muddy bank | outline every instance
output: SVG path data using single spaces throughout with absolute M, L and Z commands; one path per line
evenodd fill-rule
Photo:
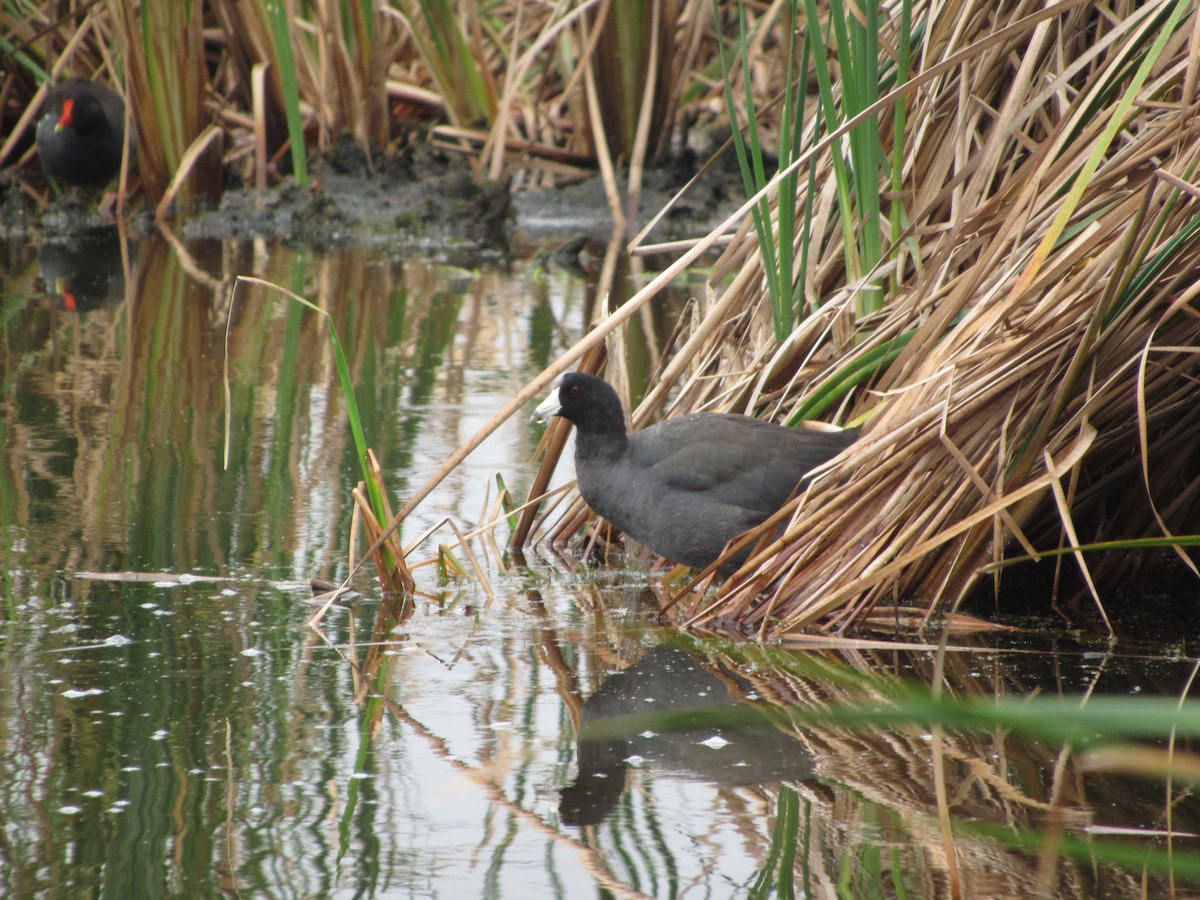
M 310 187 L 304 188 L 289 180 L 262 193 L 232 184 L 214 209 L 177 210 L 172 227 L 185 239 L 276 239 L 314 249 L 351 246 L 394 246 L 470 250 L 487 255 L 531 252 L 569 240 L 607 241 L 614 223 L 599 176 L 551 190 L 513 192 L 507 182 L 476 182 L 465 158 L 420 144 L 397 159 L 371 159 L 353 142 L 340 142 L 329 153 L 313 161 Z M 0 239 L 15 243 L 43 243 L 113 223 L 111 214 L 97 208 L 96 197 L 69 193 L 42 209 L 10 179 L 0 177 Z M 741 202 L 741 183 L 728 170 L 710 172 L 657 226 L 650 240 L 658 241 L 703 236 Z M 665 205 L 694 172 L 691 166 L 678 164 L 646 174 L 638 226 Z M 147 234 L 155 230 L 152 209 L 136 210 L 128 222 L 135 233 Z

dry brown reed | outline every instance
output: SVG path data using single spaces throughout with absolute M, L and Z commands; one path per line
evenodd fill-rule
M 716 279 L 729 276 L 643 406 L 651 408 L 678 384 L 672 411 L 721 408 L 787 420 L 823 391 L 841 398 L 840 420 L 866 420 L 865 436 L 786 510 L 792 524 L 722 585 L 716 599 L 684 613 L 685 621 L 773 638 L 801 628 L 848 628 L 878 607 L 903 600 L 933 613 L 961 602 L 1012 544 L 1030 554 L 1098 539 L 1194 531 L 1200 508 L 1200 406 L 1195 402 L 1200 341 L 1200 201 L 1194 186 L 1200 150 L 1196 81 L 1200 26 L 1193 14 L 1173 34 L 1163 21 L 1187 8 L 1175 3 L 1122 3 L 1104 11 L 1070 1 L 1029 15 L 1021 3 L 956 8 L 929 19 L 926 45 L 909 85 L 877 104 L 883 116 L 902 93 L 910 111 L 903 143 L 903 194 L 887 196 L 883 212 L 907 227 L 872 278 L 885 278 L 890 294 L 881 312 L 860 318 L 854 301 L 865 280 L 849 282 L 827 142 L 820 146 L 810 264 L 804 294 L 810 314 L 784 342 L 775 341 L 756 242 L 745 227 L 718 264 Z M 851 393 L 843 380 L 861 366 L 872 376 Z M 890 365 L 867 368 L 873 354 L 894 351 Z M 1163 40 L 1157 59 L 1143 63 L 1154 39 Z M 1095 561 L 1075 556 L 1084 574 Z
M 632 168 L 633 197 L 639 170 L 665 153 L 682 94 L 691 89 L 694 108 L 719 90 L 697 78 L 714 53 L 710 0 L 672 0 L 668 3 L 623 3 L 534 4 L 366 3 L 281 1 L 287 30 L 285 47 L 268 3 L 132 3 L 98 0 L 89 4 L 34 4 L 0 7 L 0 26 L 15 48 L 0 68 L 0 110 L 5 128 L 0 153 L 4 166 L 30 160 L 32 131 L 41 98 L 38 87 L 45 77 L 98 79 L 125 90 L 140 151 L 139 171 L 149 200 L 212 198 L 223 186 L 217 162 L 259 188 L 291 173 L 285 85 L 293 83 L 299 100 L 300 128 L 308 151 L 326 151 L 342 134 L 387 153 L 408 139 L 409 123 L 442 115 L 450 123 L 433 131 L 434 141 L 461 151 L 474 161 L 479 176 L 499 180 L 517 172 L 525 184 L 549 185 L 590 174 L 600 153 Z M 629 79 L 631 53 L 645 76 Z
M 1013 538 L 1027 549 L 1195 528 L 1197 480 L 1195 445 L 1200 415 L 1193 401 L 1200 323 L 1192 306 L 1199 290 L 1198 198 L 1159 177 L 1159 171 L 1193 179 L 1200 149 L 1194 74 L 1196 31 L 1175 33 L 1129 107 L 1122 104 L 1128 73 L 1145 49 L 1144 18 L 1156 10 L 1130 5 L 1110 24 L 1076 7 L 1005 46 L 966 60 L 959 71 L 913 96 L 912 119 L 925 124 L 906 145 L 919 258 L 901 258 L 889 274 L 898 284 L 886 310 L 875 321 L 855 322 L 853 346 L 839 347 L 851 360 L 902 335 L 912 335 L 904 351 L 855 406 L 874 414 L 865 440 L 801 502 L 788 537 L 728 582 L 714 614 L 733 618 L 767 637 L 815 622 L 846 624 L 898 596 L 912 598 L 931 609 L 961 600 Z M 776 385 L 790 384 L 819 350 L 817 317 L 789 347 L 746 360 L 740 387 L 752 408 Z M 823 307 L 849 318 L 853 286 L 813 285 L 813 296 L 827 296 Z M 1132 506 L 1118 522 L 1107 517 L 1114 498 Z M 827 366 L 807 386 L 816 391 L 835 371 Z M 753 597 L 775 579 L 770 602 L 758 605 Z M 699 371 L 716 375 L 721 363 L 712 357 Z M 1082 27 L 1096 34 L 1094 42 L 1077 39 Z M 1109 123 L 1121 125 L 1109 142 Z

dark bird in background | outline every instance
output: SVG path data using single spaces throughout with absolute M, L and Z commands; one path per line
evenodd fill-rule
M 36 131 L 37 150 L 47 173 L 56 180 L 87 188 L 101 187 L 112 181 L 120 171 L 125 131 L 125 106 L 121 96 L 102 84 L 75 79 L 65 82 L 51 91 L 46 100 Z

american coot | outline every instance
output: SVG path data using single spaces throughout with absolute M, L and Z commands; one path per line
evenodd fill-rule
M 780 508 L 812 469 L 834 457 L 858 438 L 856 428 L 833 433 L 798 430 L 736 414 L 698 413 L 672 418 L 628 436 L 620 400 L 610 384 L 588 374 L 573 372 L 562 375 L 532 416 L 541 421 L 557 414 L 573 422 L 577 429 L 575 459 L 579 491 L 591 508 L 631 537 L 670 560 L 700 569 L 710 565 L 732 538 L 765 520 Z M 721 570 L 727 574 L 748 556 L 748 549 Z
M 51 91 L 46 100 L 36 132 L 36 145 L 44 167 L 55 179 L 85 187 L 99 187 L 107 184 L 119 173 L 124 140 L 124 102 L 118 94 L 101 84 L 76 79 L 68 81 Z

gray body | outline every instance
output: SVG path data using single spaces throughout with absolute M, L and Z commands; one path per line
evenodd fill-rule
M 736 414 L 697 413 L 667 420 L 629 436 L 625 433 L 623 413 L 615 393 L 606 383 L 592 377 L 569 372 L 535 415 L 561 415 L 574 421 L 577 429 L 575 460 L 579 491 L 589 506 L 632 538 L 670 560 L 700 569 L 712 563 L 731 539 L 762 522 L 782 506 L 813 469 L 837 455 L 856 440 L 858 431 L 822 432 L 798 430 Z M 746 550 L 722 571 L 729 571 L 746 558 Z

